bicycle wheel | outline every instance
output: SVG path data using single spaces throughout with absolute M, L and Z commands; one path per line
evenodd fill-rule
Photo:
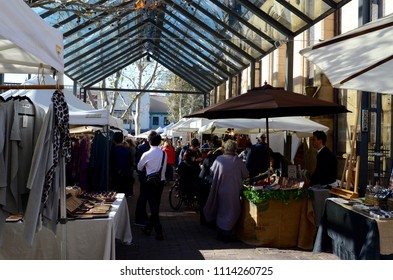
M 172 187 L 169 193 L 169 202 L 170 206 L 173 210 L 177 210 L 180 209 L 181 206 L 183 201 L 177 183 L 175 183 Z

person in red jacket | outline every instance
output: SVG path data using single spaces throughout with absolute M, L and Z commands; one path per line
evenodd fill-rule
M 174 169 L 176 155 L 175 157 L 175 150 L 170 139 L 166 139 L 168 140 L 165 140 L 163 146 L 162 145 L 162 149 L 167 155 L 167 167 L 165 177 L 166 175 L 166 181 L 173 181 Z

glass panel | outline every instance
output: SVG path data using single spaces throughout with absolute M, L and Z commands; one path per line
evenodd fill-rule
M 176 15 L 182 21 L 186 22 L 193 27 L 191 31 L 191 29 L 187 30 L 189 34 L 188 38 L 194 38 L 194 31 L 198 32 L 199 34 L 203 34 L 203 37 L 197 35 L 200 41 L 207 45 L 214 43 L 219 44 L 220 48 L 224 49 L 238 61 L 248 64 L 249 60 L 247 59 L 236 50 L 232 48 L 226 46 L 226 41 L 216 37 L 215 34 L 210 32 L 204 28 L 203 28 L 180 13 L 168 6 L 167 5 L 167 9 Z M 221 32 L 215 27 L 213 21 L 209 19 L 204 19 L 203 22 L 211 28 L 213 32 Z M 169 14 L 165 14 L 165 18 L 169 20 L 175 24 L 179 24 L 175 19 L 169 18 Z M 226 54 L 219 54 L 222 52 L 217 49 L 218 55 L 224 55 Z M 225 30 L 221 30 L 221 31 L 225 33 Z M 214 48 L 214 46 L 210 46 L 210 48 Z
M 239 62 L 246 64 L 250 62 L 235 51 L 231 49 L 226 49 L 225 42 L 218 40 L 212 34 L 205 32 L 198 26 L 180 14 L 175 12 L 176 17 L 181 20 L 178 20 L 169 16 L 169 14 L 165 14 L 165 19 L 177 26 L 186 32 L 187 36 L 179 36 L 190 43 L 191 40 L 195 40 L 204 45 L 215 53 L 217 57 L 220 57 L 229 62 L 235 69 L 239 69 L 243 66 Z M 182 26 L 182 21 L 186 22 L 186 23 L 193 28 L 189 28 L 186 26 Z
M 205 65 L 209 63 L 203 62 L 204 63 L 199 62 L 196 58 L 191 55 L 186 51 L 182 51 L 185 49 L 173 40 L 170 40 L 164 44 L 160 44 L 160 46 L 166 50 L 166 52 L 171 53 L 172 56 L 182 60 L 187 61 L 187 60 L 191 63 L 188 68 L 191 71 L 206 73 L 213 72 L 214 74 L 215 79 L 222 80 L 222 78 L 215 74 L 219 70 L 213 68 L 211 71 L 212 67 L 208 68 Z M 173 51 L 176 50 L 175 52 Z M 204 60 L 199 60 L 202 61 Z
M 293 8 L 303 13 L 313 20 L 314 20 L 322 14 L 326 12 L 331 8 L 329 5 L 322 1 L 310 0 L 298 0 L 294 1 L 287 1 Z M 303 25 L 299 24 L 298 26 L 294 23 L 292 24 L 295 29 L 294 31 L 296 31 L 302 27 Z M 340 2 L 340 0 L 339 0 L 335 2 Z M 296 18 L 292 20 L 296 21 Z
M 150 51 L 151 44 L 137 45 L 141 40 L 149 38 L 159 44 L 162 39 L 171 40 L 162 46 L 174 56 L 179 49 L 184 57 L 176 69 L 184 67 L 184 71 L 193 71 L 197 68 L 211 76 L 220 79 L 229 73 L 233 75 L 238 73 L 250 63 L 250 58 L 259 59 L 274 49 L 274 41 L 285 41 L 288 36 L 314 24 L 314 21 L 334 10 L 328 3 L 343 4 L 351 0 L 202 0 L 173 0 L 174 4 L 169 4 L 169 0 L 143 0 L 145 9 L 135 10 L 136 0 L 98 0 L 56 1 L 37 0 L 29 4 L 36 13 L 40 15 L 51 25 L 57 28 L 64 34 L 65 58 L 66 75 L 89 75 L 92 70 L 105 77 L 105 66 L 101 70 L 97 66 L 110 61 L 116 61 L 116 57 L 127 61 L 129 55 L 120 55 L 124 50 L 135 51 L 135 47 L 139 52 Z M 144 20 L 152 21 L 156 24 L 137 26 Z M 298 13 L 303 13 L 310 21 L 303 17 Z M 269 20 L 277 21 L 277 26 Z M 292 34 L 286 34 L 286 29 Z M 264 14 L 270 15 L 266 19 Z
M 218 60 L 215 56 L 208 52 L 199 45 L 198 46 L 199 41 L 197 42 L 196 40 L 185 38 L 181 40 L 177 40 L 176 38 L 169 38 L 172 34 L 176 34 L 175 37 L 180 37 L 181 35 L 177 31 L 170 27 L 164 29 L 169 31 L 168 38 L 164 41 L 173 45 L 173 49 L 178 49 L 185 48 L 191 52 L 193 52 L 193 57 L 190 58 L 198 61 L 202 61 L 206 64 L 210 65 L 214 69 L 213 72 L 215 75 L 215 72 L 223 72 L 217 68 L 215 65 L 220 64 Z M 235 74 L 233 68 L 225 69 L 225 66 L 220 67 L 220 68 Z
M 238 24 L 233 24 L 231 28 L 233 32 L 224 26 L 230 22 L 225 23 L 224 20 L 225 20 L 224 15 L 221 10 L 216 6 L 206 1 L 202 1 L 198 2 L 199 6 L 197 5 L 188 7 L 188 9 L 192 9 L 192 14 L 190 11 L 190 19 L 187 21 L 193 21 L 193 17 L 197 18 L 201 22 L 205 24 L 211 28 L 217 35 L 210 35 L 215 36 L 214 39 L 223 42 L 224 46 L 226 44 L 228 49 L 232 49 L 236 50 L 236 46 L 240 50 L 245 51 L 253 57 L 258 57 L 262 55 L 262 53 L 251 47 L 250 43 L 252 43 L 256 38 L 255 34 L 249 30 L 248 32 L 242 31 L 242 26 Z M 184 10 L 181 0 L 175 0 L 177 3 L 176 9 L 174 9 L 174 12 L 181 13 L 178 9 Z M 239 35 L 246 37 L 244 41 Z M 204 29 L 207 33 L 211 31 Z M 173 8 L 168 6 L 167 9 L 171 9 Z M 205 13 L 209 13 L 210 17 L 205 14 Z M 255 43 L 259 46 L 258 42 Z

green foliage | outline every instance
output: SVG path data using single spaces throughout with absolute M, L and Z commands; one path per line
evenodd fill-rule
M 192 113 L 192 112 L 203 108 L 203 95 L 189 94 L 169 94 L 168 99 L 168 117 L 169 121 L 173 122 L 177 122 L 179 120 L 185 115 Z M 167 81 L 165 85 L 166 89 L 176 90 L 191 91 L 195 91 L 194 87 L 193 87 L 183 80 L 175 75 L 172 74 L 167 77 Z
M 290 200 L 299 200 L 311 197 L 308 189 L 299 189 L 287 190 L 283 189 L 271 190 L 254 190 L 250 188 L 243 188 L 243 196 L 254 204 L 257 205 L 266 202 L 270 200 L 283 200 L 285 204 L 288 204 Z

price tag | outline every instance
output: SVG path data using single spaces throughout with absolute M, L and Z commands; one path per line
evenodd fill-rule
M 28 116 L 24 115 L 23 114 L 22 121 L 22 127 L 25 128 L 28 126 Z

